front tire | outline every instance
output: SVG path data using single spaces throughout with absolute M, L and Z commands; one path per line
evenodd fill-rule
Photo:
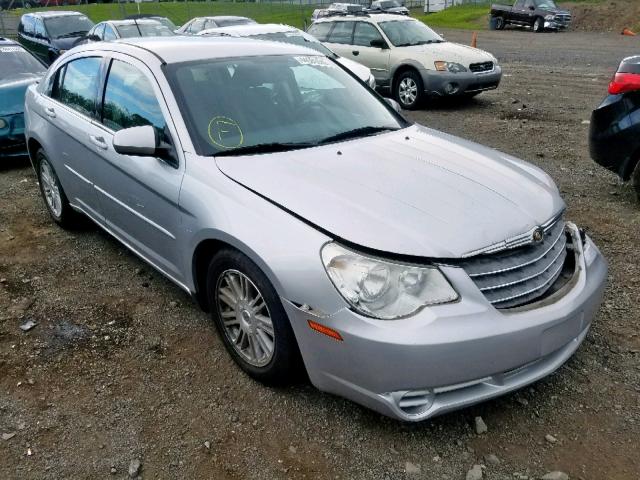
M 302 368 L 302 362 L 295 337 L 287 316 L 277 293 L 264 273 L 246 256 L 236 250 L 226 249 L 217 253 L 210 262 L 207 277 L 207 289 L 211 315 L 226 348 L 236 363 L 251 377 L 267 385 L 280 385 L 289 384 L 299 379 Z
M 537 33 L 542 33 L 544 30 L 544 21 L 541 17 L 537 17 L 534 22 L 532 27 L 534 32 Z
M 75 228 L 78 224 L 79 216 L 70 205 L 54 169 L 42 148 L 36 152 L 37 170 L 40 190 L 46 207 L 52 219 L 58 224 L 66 229 Z
M 403 109 L 414 110 L 420 107 L 424 99 L 424 88 L 421 76 L 416 72 L 412 70 L 406 70 L 399 75 L 395 82 L 394 95 L 402 107 Z

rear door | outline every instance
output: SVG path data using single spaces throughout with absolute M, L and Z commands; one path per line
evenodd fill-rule
M 135 251 L 169 276 L 179 281 L 183 280 L 178 264 L 179 253 L 176 244 L 180 221 L 178 204 L 180 188 L 184 172 L 184 162 L 178 159 L 177 135 L 158 85 L 151 71 L 139 60 L 120 54 L 113 54 L 106 79 L 103 96 L 102 115 L 95 125 L 104 146 L 99 150 L 100 158 L 95 167 L 95 185 L 106 227 Z M 118 154 L 113 148 L 113 136 L 118 130 L 143 125 L 153 125 L 161 139 L 173 152 L 170 157 L 162 158 Z
M 512 9 L 512 13 L 511 18 L 514 23 L 523 24 L 528 16 L 528 14 L 525 8 L 525 0 L 517 0 L 514 4 Z
M 94 179 L 94 166 L 100 159 L 92 132 L 92 122 L 96 117 L 96 106 L 101 75 L 102 57 L 81 57 L 70 61 L 58 69 L 49 94 L 43 97 L 40 107 L 42 116 L 48 120 L 50 127 L 47 136 L 48 143 L 45 147 L 46 153 L 50 158 L 71 204 L 82 210 L 94 219 L 99 220 L 97 197 L 93 187 Z
M 353 45 L 350 58 L 370 68 L 377 82 L 381 82 L 389 77 L 389 62 L 390 50 L 371 46 L 371 41 L 375 40 L 386 43 L 376 26 L 370 23 L 361 21 L 356 21 L 353 39 Z

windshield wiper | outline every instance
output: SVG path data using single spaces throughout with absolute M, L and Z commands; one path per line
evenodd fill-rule
M 63 34 L 56 37 L 57 38 L 65 38 L 69 37 L 85 35 L 88 31 L 89 30 L 84 30 L 80 31 L 76 31 Z
M 233 148 L 217 152 L 213 156 L 217 157 L 220 156 L 237 156 L 254 154 L 267 153 L 281 152 L 307 148 L 315 146 L 317 145 L 314 143 L 265 143 L 261 144 L 251 145 Z
M 377 133 L 389 131 L 395 131 L 400 128 L 367 126 L 366 126 L 343 132 L 327 137 L 322 140 L 318 142 L 319 145 L 329 143 L 355 138 L 369 136 L 373 135 Z

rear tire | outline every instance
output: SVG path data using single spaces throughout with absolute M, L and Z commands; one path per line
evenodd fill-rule
M 534 22 L 532 27 L 534 32 L 537 33 L 542 33 L 544 30 L 544 19 L 541 17 L 537 17 Z
M 495 17 L 495 29 L 498 30 L 503 30 L 505 27 L 505 21 L 503 17 L 499 16 L 497 17 Z
M 423 83 L 421 76 L 415 70 L 404 70 L 396 79 L 394 87 L 394 95 L 396 99 L 400 104 L 403 109 L 412 110 L 418 109 L 422 105 L 425 95 Z
M 640 203 L 640 161 L 638 161 L 635 167 L 631 177 L 633 187 L 634 187 L 636 193 L 637 199 Z
M 284 385 L 292 383 L 299 379 L 303 370 L 303 364 L 291 325 L 277 293 L 266 276 L 253 261 L 239 251 L 225 248 L 213 256 L 209 265 L 207 276 L 207 291 L 212 318 L 227 350 L 233 359 L 249 376 L 267 385 Z
M 39 149 L 36 154 L 37 171 L 40 190 L 46 207 L 52 219 L 63 228 L 70 229 L 77 227 L 80 222 L 80 216 L 70 205 L 54 169 L 46 155 L 43 149 Z

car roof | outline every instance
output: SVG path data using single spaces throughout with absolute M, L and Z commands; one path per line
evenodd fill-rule
M 378 23 L 388 21 L 419 21 L 415 19 L 403 15 L 379 13 L 381 14 L 364 15 L 360 14 L 350 14 L 335 16 L 329 16 L 321 17 L 314 21 L 314 23 L 321 23 L 331 21 L 352 21 L 356 20 L 363 21 L 367 21 L 371 23 Z
M 247 24 L 243 25 L 229 26 L 203 30 L 199 35 L 209 33 L 224 34 L 228 34 L 240 36 L 248 36 L 262 34 L 289 32 L 295 32 L 300 30 L 289 25 L 277 24 Z
M 20 44 L 10 39 L 0 37 L 0 46 L 20 46 Z
M 108 20 L 100 23 L 107 23 L 111 24 L 115 26 L 133 25 L 137 24 L 142 25 L 162 25 L 160 22 L 151 18 L 142 18 L 138 19 L 134 19 L 114 20 Z
M 113 42 L 100 42 L 84 45 L 74 48 L 74 52 L 80 53 L 84 51 L 119 51 L 139 58 L 142 49 L 167 64 L 210 59 L 219 59 L 237 57 L 249 57 L 271 55 L 302 55 L 307 56 L 314 55 L 323 56 L 318 52 L 311 49 L 282 42 L 269 42 L 254 39 L 231 37 L 183 36 L 176 36 L 172 37 L 137 37 L 117 40 Z
M 254 21 L 251 18 L 243 16 L 198 16 L 200 17 L 195 17 L 191 20 L 202 19 L 222 20 L 226 20 L 245 19 Z
M 70 11 L 45 11 L 41 12 L 34 12 L 25 14 L 25 15 L 41 17 L 42 18 L 47 18 L 67 16 L 88 16 L 85 14 L 80 12 Z

